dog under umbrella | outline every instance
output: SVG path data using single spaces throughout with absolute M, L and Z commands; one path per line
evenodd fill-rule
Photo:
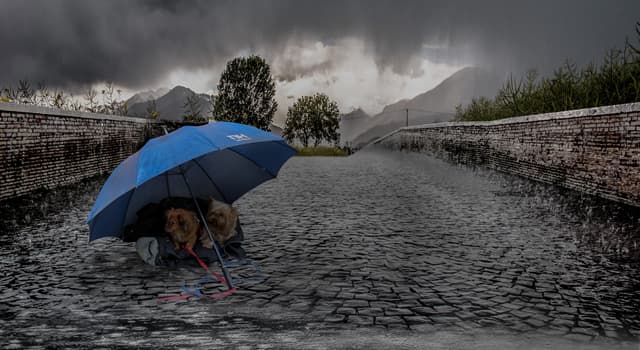
M 122 238 L 126 226 L 136 221 L 138 210 L 147 204 L 171 197 L 193 197 L 201 222 L 205 222 L 205 218 L 196 198 L 211 197 L 230 204 L 258 185 L 275 177 L 284 163 L 297 152 L 282 139 L 275 135 L 247 125 L 227 122 L 215 122 L 200 126 L 186 126 L 168 134 L 150 140 L 137 152 L 125 159 L 112 173 L 106 181 L 97 198 L 87 220 L 90 230 L 89 241 L 110 236 Z M 232 285 L 218 246 L 214 243 L 214 249 L 230 289 Z M 215 242 L 208 227 L 204 225 L 210 240 Z

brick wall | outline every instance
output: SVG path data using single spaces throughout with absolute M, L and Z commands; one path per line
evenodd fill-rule
M 640 103 L 627 104 L 512 118 L 489 122 L 452 122 L 400 128 L 375 142 L 390 148 L 424 152 L 461 163 L 482 165 L 501 171 L 576 190 L 640 207 Z
M 138 149 L 153 132 L 158 133 L 158 123 L 144 119 L 67 111 L 33 106 L 0 103 L 0 201 L 26 194 L 37 189 L 48 189 L 75 182 L 88 177 L 111 171 L 123 160 Z

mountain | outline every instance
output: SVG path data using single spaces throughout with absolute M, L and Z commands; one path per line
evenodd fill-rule
M 159 89 L 140 92 L 134 95 L 126 101 L 127 106 L 131 106 L 137 103 L 146 102 L 151 100 L 156 99 L 168 93 L 170 90 L 166 88 L 159 88 Z
M 163 95 L 155 98 L 156 110 L 158 111 L 159 119 L 166 120 L 181 121 L 185 112 L 184 105 L 188 96 L 194 92 L 186 87 L 180 86 L 176 86 Z M 146 100 L 128 105 L 128 116 L 145 117 L 150 100 Z M 199 105 L 202 116 L 209 114 L 209 96 L 206 94 L 197 94 L 200 103 Z M 132 99 L 137 96 L 135 94 Z
M 471 102 L 471 98 L 483 96 L 493 97 L 502 84 L 502 80 L 498 75 L 478 67 L 467 67 L 458 71 L 443 81 L 433 89 L 409 99 L 404 99 L 384 107 L 382 112 L 370 118 L 369 122 L 351 139 L 341 139 L 345 141 L 351 141 L 356 147 L 361 146 L 398 128 L 407 125 L 417 125 L 451 120 L 455 112 L 455 106 L 459 104 L 465 105 Z
M 371 122 L 371 117 L 365 112 L 359 108 L 349 113 L 343 114 L 340 118 L 339 127 L 341 140 L 345 143 L 350 141 L 354 139 L 357 135 L 367 128 L 367 125 Z
M 187 97 L 194 91 L 182 86 L 177 86 L 172 89 L 159 89 L 152 91 L 139 92 L 126 101 L 128 108 L 128 116 L 145 117 L 146 111 L 149 105 L 149 101 L 156 99 L 156 109 L 158 112 L 158 118 L 164 120 L 181 121 L 183 118 L 184 110 L 183 106 Z M 210 110 L 209 96 L 206 94 L 197 94 L 200 101 L 200 108 L 202 116 L 206 118 L 210 115 Z M 283 132 L 281 127 L 272 123 L 269 131 L 281 137 Z

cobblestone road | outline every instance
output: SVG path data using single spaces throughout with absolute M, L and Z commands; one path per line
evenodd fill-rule
M 178 302 L 156 302 L 158 296 L 180 294 L 182 284 L 196 282 L 203 273 L 195 267 L 159 268 L 144 265 L 138 258 L 131 243 L 108 239 L 87 244 L 88 230 L 85 220 L 101 182 L 88 183 L 53 214 L 0 235 L 0 348 L 42 347 L 63 348 L 175 347 L 322 348 L 457 347 L 474 347 L 478 338 L 489 344 L 527 348 L 526 344 L 637 348 L 640 329 L 640 269 L 623 258 L 636 252 L 611 236 L 625 230 L 610 218 L 584 217 L 585 207 L 572 208 L 559 190 L 490 172 L 455 166 L 423 155 L 372 151 L 345 158 L 293 158 L 283 167 L 279 178 L 256 189 L 237 202 L 247 237 L 246 248 L 250 257 L 260 263 L 266 279 L 262 284 L 243 283 L 237 293 L 221 300 L 193 300 Z M 245 275 L 246 269 L 233 268 L 234 275 Z M 619 245 L 602 244 L 603 238 Z

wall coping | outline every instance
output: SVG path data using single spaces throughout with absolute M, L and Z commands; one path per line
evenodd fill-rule
M 562 111 L 500 119 L 491 121 L 472 121 L 446 122 L 416 125 L 406 127 L 402 127 L 391 132 L 381 137 L 372 143 L 376 144 L 398 132 L 434 128 L 457 127 L 491 126 L 553 120 L 557 120 L 575 118 L 589 117 L 593 116 L 640 112 L 640 102 L 621 104 Z
M 56 108 L 14 103 L 6 103 L 0 102 L 0 112 L 12 112 L 55 116 L 80 118 L 102 120 L 124 121 L 138 123 L 158 123 L 161 122 L 157 120 L 128 116 L 110 115 L 98 113 L 94 113 L 79 111 L 65 110 Z

